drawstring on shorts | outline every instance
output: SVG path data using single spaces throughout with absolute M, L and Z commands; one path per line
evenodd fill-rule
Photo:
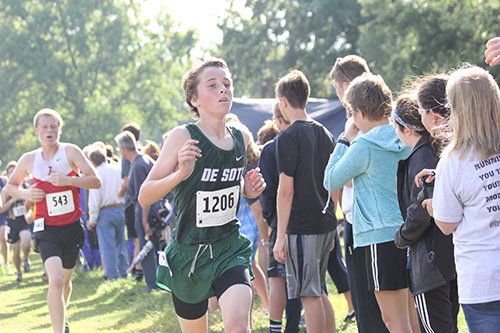
M 209 248 L 210 254 L 210 259 L 213 259 L 213 255 L 212 246 L 211 244 L 199 244 L 198 247 L 198 249 L 192 262 L 190 270 L 188 274 L 188 278 L 189 277 L 193 274 L 195 270 L 195 266 L 198 259 L 199 258 L 201 257 L 206 250 L 208 248 Z

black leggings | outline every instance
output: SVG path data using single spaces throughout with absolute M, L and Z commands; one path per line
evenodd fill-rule
M 236 266 L 224 272 L 214 283 L 215 294 L 218 300 L 226 290 L 230 287 L 237 284 L 242 284 L 247 285 L 251 288 L 250 278 L 248 268 L 245 266 Z M 202 317 L 206 312 L 208 308 L 208 299 L 197 303 L 186 303 L 176 297 L 174 293 L 172 293 L 172 298 L 176 314 L 183 319 L 194 320 Z

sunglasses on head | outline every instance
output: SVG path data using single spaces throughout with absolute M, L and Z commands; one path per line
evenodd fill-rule
M 342 67 L 339 62 L 342 58 L 338 57 L 340 58 L 337 58 L 335 63 L 334 66 L 334 70 L 339 69 L 344 76 L 350 81 L 354 80 L 346 73 Z

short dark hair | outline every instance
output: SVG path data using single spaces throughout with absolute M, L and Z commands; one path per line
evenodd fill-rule
M 392 93 L 385 83 L 382 77 L 377 75 L 368 74 L 356 77 L 349 86 L 345 94 L 345 99 L 352 112 L 354 112 L 361 109 L 365 116 L 372 120 L 378 120 L 390 116 L 392 111 Z
M 224 69 L 229 71 L 226 63 L 223 59 L 211 57 L 206 60 L 198 63 L 193 67 L 184 75 L 183 82 L 183 88 L 185 95 L 185 99 L 190 108 L 191 113 L 195 118 L 199 118 L 199 113 L 198 109 L 191 104 L 191 100 L 197 93 L 197 87 L 199 83 L 199 76 L 204 69 L 208 67 L 215 67 Z
M 132 133 L 137 141 L 139 141 L 140 134 L 141 132 L 141 128 L 139 124 L 135 122 L 130 122 L 132 123 L 128 123 L 123 126 L 120 132 L 128 131 Z
M 92 162 L 96 167 L 100 165 L 106 161 L 106 157 L 104 153 L 100 148 L 96 147 L 94 147 L 94 148 L 90 153 L 89 157 Z
M 310 86 L 308 81 L 305 75 L 301 71 L 297 70 L 293 70 L 288 74 L 281 78 L 278 82 L 276 88 L 276 93 L 278 97 L 285 97 L 292 107 L 295 108 L 305 109 L 310 93 Z
M 353 80 L 357 77 L 366 73 L 370 74 L 370 71 L 366 60 L 359 56 L 355 55 L 349 55 L 342 58 L 337 58 L 335 63 L 330 72 L 330 77 L 335 81 L 340 83 L 349 82 Z

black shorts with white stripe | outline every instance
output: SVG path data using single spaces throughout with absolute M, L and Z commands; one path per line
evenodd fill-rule
M 407 260 L 407 253 L 406 249 L 400 249 L 396 247 L 393 241 L 375 244 L 364 247 L 366 252 L 366 265 L 368 281 L 368 289 L 371 291 L 378 291 L 397 290 L 407 288 L 409 284 L 408 279 L 408 275 L 406 266 Z

